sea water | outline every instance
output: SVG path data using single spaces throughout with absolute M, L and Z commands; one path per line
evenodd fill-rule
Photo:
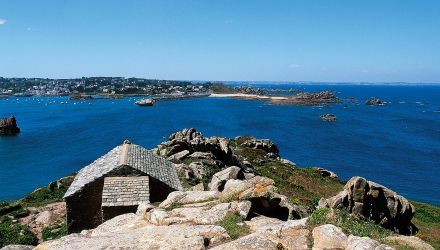
M 90 163 L 127 139 L 149 149 L 166 140 L 171 133 L 181 129 L 194 127 L 206 136 L 234 137 L 247 134 L 260 138 L 268 138 L 278 145 L 282 157 L 290 160 L 302 167 L 319 166 L 336 172 L 340 178 L 347 180 L 353 176 L 361 176 L 386 186 L 411 199 L 440 205 L 440 113 L 435 111 L 440 110 L 440 86 L 370 86 L 348 85 L 296 85 L 262 86 L 272 88 L 276 87 L 312 90 L 334 90 L 339 98 L 353 97 L 358 98 L 361 104 L 333 105 L 329 108 L 323 107 L 272 105 L 262 100 L 244 100 L 228 98 L 203 98 L 158 102 L 154 107 L 140 107 L 134 104 L 136 98 L 109 100 L 72 101 L 65 97 L 37 97 L 0 99 L 0 117 L 14 115 L 22 132 L 16 136 L 0 137 L 0 200 L 10 200 L 19 198 L 35 189 L 78 170 Z M 373 96 L 389 102 L 386 106 L 365 106 L 364 101 Z M 338 117 L 336 122 L 323 122 L 319 116 L 330 112 Z

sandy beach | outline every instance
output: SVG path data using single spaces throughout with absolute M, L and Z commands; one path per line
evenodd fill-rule
M 225 98 L 237 98 L 256 99 L 262 99 L 279 100 L 286 100 L 289 98 L 285 97 L 267 96 L 257 95 L 253 94 L 233 93 L 235 94 L 212 94 L 208 97 Z

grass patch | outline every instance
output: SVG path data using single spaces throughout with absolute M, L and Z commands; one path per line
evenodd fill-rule
M 414 217 L 412 221 L 418 227 L 419 231 L 416 236 L 417 236 L 433 246 L 436 249 L 440 249 L 440 207 L 424 203 L 418 202 L 411 202 L 416 208 L 416 212 Z
M 57 239 L 68 234 L 67 229 L 67 224 L 65 223 L 61 223 L 63 224 L 53 225 L 52 225 L 43 229 L 42 234 L 43 239 L 44 241 Z
M 18 201 L 22 206 L 27 207 L 38 207 L 46 205 L 51 203 L 63 201 L 63 197 L 68 188 L 74 179 L 73 175 L 66 177 L 61 179 L 57 181 L 55 181 L 44 187 L 37 189 L 25 197 Z
M 228 212 L 226 216 L 219 224 L 219 225 L 225 229 L 231 238 L 232 239 L 236 239 L 241 236 L 248 235 L 250 230 L 248 226 L 244 225 L 240 225 L 238 224 L 243 222 L 243 218 L 236 214 L 237 213 Z
M 320 198 L 334 196 L 342 190 L 345 183 L 340 180 L 327 177 L 322 177 L 316 169 L 312 168 L 293 168 L 275 159 L 267 159 L 267 154 L 264 150 L 251 148 L 241 145 L 252 137 L 244 136 L 231 141 L 231 146 L 233 146 L 234 153 L 239 156 L 246 159 L 254 166 L 257 173 L 270 178 L 274 180 L 279 192 L 280 193 L 287 196 L 289 200 L 298 205 L 306 206 L 310 210 L 314 210 Z
M 3 218 L 3 219 L 0 223 L 0 248 L 4 246 L 13 244 L 30 245 L 36 245 L 38 241 L 36 237 L 27 226 L 24 226 L 18 223 L 13 223 L 11 220 Z
M 347 212 L 342 210 L 331 210 L 327 208 L 319 208 L 314 211 L 309 218 L 308 223 L 313 227 L 324 224 L 332 224 L 337 226 L 341 228 L 347 235 L 351 234 L 356 236 L 365 237 L 369 237 L 376 240 L 380 241 L 393 233 L 391 231 L 384 228 L 365 218 L 356 218 L 352 216 Z
M 321 197 L 329 197 L 335 195 L 342 190 L 344 183 L 341 181 L 327 177 L 323 177 L 315 170 L 311 168 L 298 168 L 294 169 L 285 165 L 280 162 L 273 161 L 264 164 L 255 168 L 259 173 L 272 179 L 273 179 L 281 194 L 285 195 L 296 204 L 306 206 L 313 210 Z
M 318 225 L 327 224 L 329 220 L 327 217 L 331 210 L 328 208 L 318 208 L 320 209 L 316 209 L 310 216 L 308 222 L 312 225 Z

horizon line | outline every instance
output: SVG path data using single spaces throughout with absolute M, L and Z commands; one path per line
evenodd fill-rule
M 123 78 L 127 79 L 131 78 L 151 80 L 172 81 L 202 82 L 227 83 L 235 83 L 258 84 L 272 84 L 276 85 L 289 84 L 321 84 L 328 85 L 347 84 L 370 85 L 440 85 L 440 82 L 417 82 L 395 81 L 378 81 L 374 82 L 368 81 L 312 81 L 278 80 L 217 80 L 183 79 L 175 79 L 155 78 L 128 76 L 106 76 L 98 75 L 96 76 L 92 76 L 70 77 L 62 78 L 40 77 L 17 77 L 19 76 L 10 77 L 0 76 L 0 78 L 13 79 L 39 79 L 62 80 L 71 80 L 85 78 Z

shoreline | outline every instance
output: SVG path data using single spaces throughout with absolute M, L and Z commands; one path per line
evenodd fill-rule
M 233 94 L 216 94 L 214 93 L 209 96 L 211 98 L 235 98 L 254 99 L 275 100 L 285 100 L 289 99 L 287 97 L 275 96 L 267 96 L 252 94 L 235 93 Z

